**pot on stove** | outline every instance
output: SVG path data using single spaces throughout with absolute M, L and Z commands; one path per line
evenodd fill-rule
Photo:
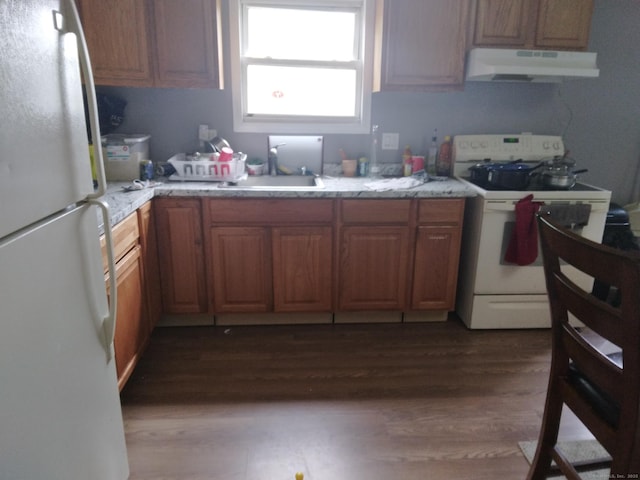
M 470 180 L 475 183 L 488 189 L 507 190 L 525 190 L 529 185 L 532 173 L 539 168 L 546 164 L 541 163 L 533 167 L 519 160 L 508 163 L 491 163 L 485 159 L 485 163 L 478 164 L 469 168 L 470 172 Z
M 587 172 L 589 170 L 585 169 L 573 170 L 572 167 L 576 164 L 574 160 L 570 159 L 566 157 L 555 157 L 551 162 L 547 162 L 545 169 L 542 173 L 542 182 L 545 188 L 556 190 L 567 190 L 573 188 L 577 181 L 578 174 Z

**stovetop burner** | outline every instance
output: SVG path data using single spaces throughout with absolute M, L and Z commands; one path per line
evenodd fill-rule
M 500 188 L 490 185 L 471 180 L 469 177 L 461 176 L 459 177 L 485 190 L 492 191 L 520 191 L 524 192 L 529 191 L 529 192 L 546 191 L 582 191 L 586 192 L 591 191 L 599 191 L 599 188 L 577 182 L 571 189 L 563 188 L 555 188 L 542 184 L 538 176 L 534 177 L 526 189 L 517 190 Z

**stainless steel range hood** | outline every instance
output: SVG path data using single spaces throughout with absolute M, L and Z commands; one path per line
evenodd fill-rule
M 501 81 L 543 83 L 556 83 L 561 82 L 565 79 L 586 78 L 594 78 L 599 76 L 599 70 L 596 64 L 596 53 L 588 52 L 577 52 L 530 50 L 475 48 L 470 51 L 468 56 L 466 81 Z

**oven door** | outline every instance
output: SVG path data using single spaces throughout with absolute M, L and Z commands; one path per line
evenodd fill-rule
M 484 200 L 478 255 L 477 272 L 474 293 L 483 295 L 526 294 L 547 294 L 540 250 L 538 247 L 538 258 L 531 265 L 521 266 L 505 262 L 504 258 L 516 220 L 515 209 L 516 200 Z M 579 201 L 591 204 L 591 213 L 587 225 L 575 231 L 579 234 L 594 241 L 601 242 L 609 202 L 593 201 Z M 570 278 L 585 289 L 591 289 L 592 280 L 567 265 L 567 272 Z M 578 203 L 575 201 L 558 200 L 560 201 L 545 201 L 546 204 L 565 204 Z

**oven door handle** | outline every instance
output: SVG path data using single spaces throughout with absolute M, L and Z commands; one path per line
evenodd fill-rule
M 518 200 L 486 200 L 483 210 L 488 213 L 495 212 L 515 212 L 515 206 Z

